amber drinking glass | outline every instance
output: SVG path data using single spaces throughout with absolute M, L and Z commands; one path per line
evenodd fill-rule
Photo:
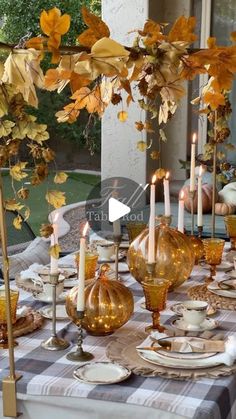
M 97 253 L 87 252 L 86 251 L 85 260 L 85 280 L 93 279 L 95 276 L 96 271 L 97 267 L 98 255 Z M 78 252 L 75 257 L 76 265 L 77 265 L 77 269 L 79 269 L 79 263 L 80 253 Z
M 153 324 L 149 326 L 145 329 L 146 331 L 151 330 L 157 330 L 162 333 L 165 329 L 160 323 L 160 312 L 165 309 L 166 305 L 167 294 L 169 287 L 171 283 L 165 279 L 161 278 L 153 278 L 152 280 L 148 280 L 141 283 L 144 292 L 145 300 L 145 305 L 147 310 L 152 312 L 152 318 Z
M 230 239 L 231 245 L 231 250 L 236 250 L 236 215 L 229 215 L 224 217 L 224 220 L 227 233 Z
M 211 238 L 207 238 L 209 239 L 203 239 L 203 243 L 205 256 L 206 264 L 207 262 L 210 266 L 210 276 L 206 277 L 206 282 L 208 283 L 213 281 L 216 274 L 216 266 L 220 264 L 222 259 L 222 255 L 225 242 L 223 239 Z
M 140 222 L 130 222 L 126 224 L 126 227 L 128 232 L 129 240 L 130 245 L 134 239 L 147 227 L 146 223 Z
M 7 325 L 7 312 L 6 307 L 5 290 L 1 288 L 0 293 L 0 348 L 3 349 L 8 348 L 8 344 Z M 11 316 L 12 324 L 16 324 L 16 312 L 19 295 L 19 292 L 14 290 L 10 290 L 11 312 Z M 15 344 L 16 346 L 16 341 Z

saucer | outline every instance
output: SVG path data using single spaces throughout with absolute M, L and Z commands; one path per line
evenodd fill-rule
M 45 294 L 46 293 L 40 292 L 42 293 L 33 293 L 33 296 L 34 300 L 39 301 L 46 303 L 52 303 L 52 298 Z M 57 303 L 61 303 L 65 301 L 67 294 L 67 292 L 63 292 L 57 297 L 56 302 Z
M 215 329 L 219 325 L 217 321 L 208 317 L 198 326 L 197 326 L 186 324 L 182 318 L 177 318 L 172 321 L 171 324 L 174 327 L 181 330 L 188 331 L 200 332 L 204 331 L 211 330 Z
M 98 385 L 106 385 L 111 384 L 118 383 L 127 379 L 131 374 L 131 370 L 123 366 L 116 363 L 110 362 L 94 362 L 79 366 L 76 368 L 73 374 L 74 378 L 78 380 L 87 384 Z
M 56 306 L 56 319 L 59 320 L 67 320 L 69 319 L 67 314 L 66 309 L 64 304 L 59 304 L 57 305 Z M 50 304 L 50 306 L 46 306 L 40 309 L 39 312 L 43 317 L 51 320 L 52 318 L 52 312 L 53 308 Z
M 109 258 L 99 258 L 98 261 L 99 264 L 104 263 L 110 263 L 115 262 L 115 254 L 113 255 L 108 259 Z M 126 252 L 122 251 L 120 253 L 119 251 L 118 257 L 119 262 L 121 260 L 125 257 L 125 253 Z

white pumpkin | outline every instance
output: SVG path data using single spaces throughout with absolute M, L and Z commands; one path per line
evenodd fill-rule
M 232 183 L 227 184 L 219 193 L 220 198 L 221 202 L 236 206 L 236 182 L 232 182 Z
M 222 203 L 216 203 L 215 206 L 215 214 L 218 215 L 224 216 L 227 215 L 234 214 L 235 212 L 236 207 L 230 204 Z

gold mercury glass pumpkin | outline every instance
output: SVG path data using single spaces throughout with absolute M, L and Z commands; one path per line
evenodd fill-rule
M 134 303 L 132 293 L 125 285 L 118 281 L 109 279 L 106 272 L 111 268 L 106 264 L 101 266 L 99 277 L 87 285 L 85 289 L 85 315 L 82 321 L 83 328 L 90 334 L 100 336 L 109 335 L 126 323 L 132 315 L 134 307 Z M 70 292 L 66 300 L 66 309 L 69 317 L 76 323 L 77 319 L 76 311 L 76 307 L 78 287 L 74 287 Z
M 156 265 L 155 273 L 157 278 L 166 278 L 171 284 L 169 290 L 172 290 L 180 285 L 189 278 L 194 265 L 194 253 L 188 237 L 167 225 L 162 216 L 162 222 L 155 227 L 155 243 Z M 146 263 L 148 259 L 148 229 L 145 229 L 131 244 L 129 248 L 127 258 L 130 271 L 136 280 L 141 283 L 148 275 L 146 268 Z

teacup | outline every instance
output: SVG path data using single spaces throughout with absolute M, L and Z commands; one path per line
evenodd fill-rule
M 179 308 L 179 310 L 183 316 L 183 319 L 186 324 L 192 326 L 199 327 L 203 322 L 206 318 L 207 312 L 208 303 L 204 301 L 194 300 L 189 300 L 182 303 L 182 307 Z
M 97 247 L 97 251 L 99 255 L 99 259 L 110 260 L 112 256 L 113 256 L 115 251 L 114 246 L 112 243 L 106 243 L 102 244 L 98 244 Z
M 43 293 L 48 300 L 52 300 L 53 296 L 53 285 L 51 283 L 47 282 L 45 283 L 43 283 Z M 60 281 L 59 282 L 56 286 L 56 298 L 58 298 L 63 291 L 64 287 L 64 280 Z

